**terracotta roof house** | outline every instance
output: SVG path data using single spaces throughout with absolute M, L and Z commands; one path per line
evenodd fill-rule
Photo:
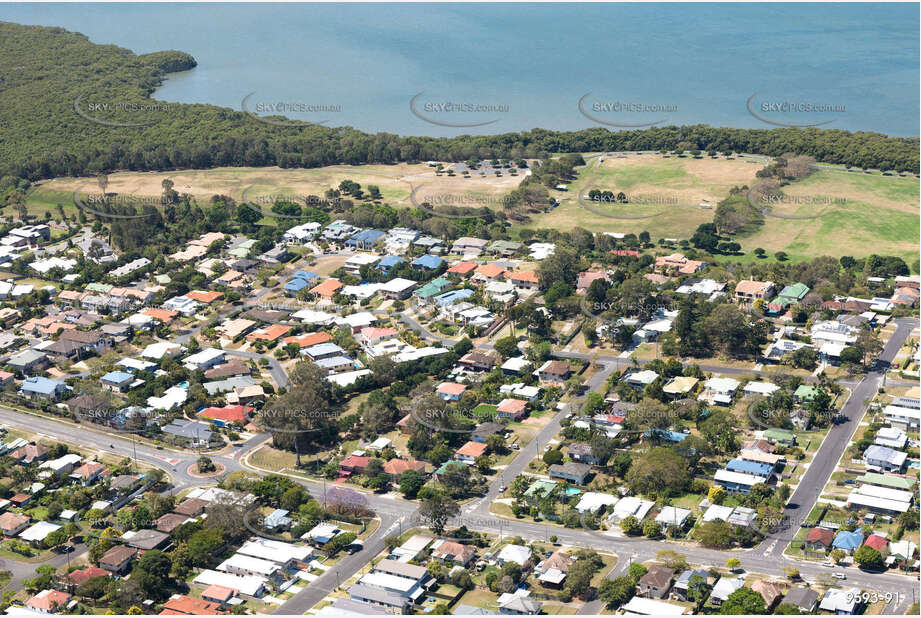
M 282 341 L 284 344 L 297 343 L 302 348 L 306 348 L 315 345 L 317 345 L 331 341 L 333 340 L 330 334 L 325 332 L 317 332 L 313 333 L 305 334 L 302 335 L 285 337 Z
M 477 263 L 470 261 L 461 261 L 449 268 L 446 272 L 464 277 L 469 276 L 477 267 Z
M 199 417 L 243 426 L 249 419 L 250 414 L 255 410 L 251 407 L 239 405 L 231 405 L 222 407 L 212 407 L 206 408 L 198 413 Z
M 370 462 L 370 458 L 361 456 L 352 455 L 342 460 L 339 465 L 340 473 L 355 474 L 361 474 Z
M 598 279 L 610 282 L 610 277 L 604 272 L 596 272 L 586 271 L 577 274 L 577 293 L 582 294 L 586 293 L 593 282 Z
M 235 589 L 215 584 L 212 584 L 202 591 L 201 595 L 203 600 L 219 604 L 222 606 L 226 605 L 229 601 L 238 595 L 238 591 Z
M 141 312 L 141 314 L 151 317 L 165 324 L 169 324 L 178 316 L 178 312 L 171 310 L 156 308 L 148 308 Z
M 281 324 L 274 324 L 254 331 L 245 336 L 247 341 L 266 341 L 270 342 L 275 341 L 289 332 L 293 327 Z
M 770 299 L 775 290 L 773 282 L 763 282 L 751 280 L 744 280 L 737 283 L 735 290 L 735 296 L 736 300 L 746 302 L 752 302 L 757 299 Z
M 425 463 L 417 460 L 406 460 L 395 458 L 384 464 L 383 469 L 384 472 L 392 477 L 396 478 L 408 470 L 414 470 L 421 473 L 425 473 Z
M 537 273 L 534 271 L 518 271 L 514 272 L 507 272 L 506 276 L 509 281 L 514 284 L 516 288 L 526 290 L 537 289 L 539 285 L 539 281 Z
M 48 589 L 40 592 L 26 601 L 26 606 L 40 613 L 55 613 L 66 606 L 72 596 L 71 594 L 52 589 Z
M 516 421 L 525 415 L 527 408 L 527 401 L 519 399 L 508 398 L 501 401 L 496 410 L 497 418 L 508 418 Z
M 223 293 L 215 291 L 201 291 L 197 290 L 195 291 L 191 291 L 185 294 L 186 297 L 204 304 L 209 304 L 223 297 Z
M 31 520 L 30 516 L 11 512 L 0 514 L 0 533 L 6 536 L 14 536 L 26 528 Z
M 807 534 L 805 543 L 806 547 L 815 551 L 827 551 L 831 546 L 835 536 L 833 531 L 828 529 L 817 527 L 810 529 Z
M 679 274 L 693 274 L 703 268 L 705 262 L 694 260 L 690 260 L 680 253 L 676 253 L 671 255 L 655 257 L 655 270 L 675 271 Z
M 185 595 L 176 595 L 168 600 L 164 605 L 164 609 L 160 615 L 215 615 L 223 613 L 219 604 Z
M 342 283 L 336 279 L 328 279 L 309 290 L 310 293 L 325 298 L 332 298 L 335 294 L 337 292 L 345 286 Z
M 97 577 L 110 577 L 110 572 L 104 569 L 93 566 L 90 566 L 83 569 L 72 571 L 65 577 L 69 582 L 77 586 L 80 586 L 90 579 Z
M 886 538 L 876 534 L 871 534 L 864 540 L 864 545 L 878 550 L 885 557 L 888 552 L 889 541 Z
M 487 445 L 486 444 L 468 441 L 455 452 L 455 458 L 466 463 L 474 463 L 477 457 L 484 455 L 487 449 Z
M 506 271 L 504 268 L 495 264 L 487 264 L 477 267 L 475 273 L 472 278 L 474 281 L 487 282 L 498 281 L 502 280 Z
M 773 453 L 775 449 L 775 446 L 766 440 L 759 439 L 753 440 L 743 443 L 743 448 L 748 449 L 755 449 L 760 450 L 766 453 Z
M 760 594 L 769 610 L 780 600 L 784 593 L 784 588 L 780 584 L 759 579 L 750 585 L 752 590 Z
M 444 562 L 449 562 L 457 564 L 461 566 L 467 566 L 476 555 L 476 551 L 473 546 L 463 544 L 453 541 L 442 541 L 431 553 L 431 558 Z
M 29 444 L 19 448 L 10 453 L 10 457 L 22 463 L 30 464 L 36 461 L 41 461 L 46 458 L 48 453 L 50 452 L 50 448 L 39 444 Z
M 466 385 L 452 382 L 444 382 L 437 387 L 436 393 L 444 399 L 450 401 L 457 401 L 461 399 L 461 397 L 468 387 Z

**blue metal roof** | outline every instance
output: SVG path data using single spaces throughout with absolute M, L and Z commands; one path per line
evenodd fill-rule
M 768 464 L 738 459 L 733 459 L 728 462 L 726 466 L 727 471 L 739 472 L 752 474 L 760 476 L 768 476 L 773 472 L 773 467 Z
M 457 290 L 454 290 L 447 292 L 435 297 L 435 302 L 441 306 L 448 306 L 460 300 L 466 299 L 474 294 L 474 290 L 468 289 L 461 289 Z
M 690 434 L 670 430 L 657 429 L 644 432 L 648 438 L 652 433 L 654 431 L 657 436 L 676 443 L 683 441 Z
M 130 373 L 119 371 L 112 371 L 102 376 L 101 380 L 107 381 L 115 383 L 119 383 L 129 379 L 133 379 L 134 376 Z
M 402 257 L 389 255 L 382 258 L 378 263 L 377 268 L 391 268 L 406 261 Z
M 22 386 L 23 391 L 31 392 L 46 395 L 53 395 L 59 387 L 66 386 L 63 382 L 53 380 L 40 376 L 28 377 L 23 381 Z
M 309 284 L 307 280 L 300 278 L 294 278 L 284 284 L 284 289 L 287 291 L 291 291 L 296 292 L 301 290 L 308 286 Z
M 441 265 L 443 261 L 440 257 L 431 254 L 427 254 L 417 258 L 412 262 L 412 266 L 417 267 L 421 267 L 431 269 L 436 269 Z
M 359 232 L 354 235 L 344 243 L 349 246 L 354 246 L 358 244 L 370 244 L 375 242 L 387 234 L 385 232 L 373 229 L 367 229 Z
M 842 530 L 838 532 L 833 541 L 833 547 L 836 548 L 848 550 L 855 549 L 861 546 L 863 542 L 863 537 L 862 532 L 856 530 L 851 532 Z
M 297 270 L 292 276 L 293 278 L 302 279 L 306 281 L 310 281 L 313 279 L 318 277 L 318 275 L 314 273 L 307 271 L 301 270 Z

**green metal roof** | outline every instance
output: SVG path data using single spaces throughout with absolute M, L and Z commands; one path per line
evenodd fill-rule
M 903 490 L 911 490 L 915 483 L 913 480 L 905 478 L 875 473 L 866 473 L 856 480 L 861 483 L 883 486 Z
M 804 284 L 800 282 L 784 287 L 778 296 L 779 297 L 784 298 L 782 297 L 791 298 L 797 300 L 801 300 L 804 296 L 810 292 L 810 288 Z

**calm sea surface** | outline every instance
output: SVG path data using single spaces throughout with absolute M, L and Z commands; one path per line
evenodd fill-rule
M 620 127 L 677 124 L 770 128 L 786 124 L 873 131 L 903 136 L 919 135 L 919 14 L 917 4 L 579 4 L 557 5 L 501 4 L 355 4 L 351 5 L 305 4 L 56 4 L 0 5 L 0 20 L 58 26 L 86 34 L 92 41 L 125 47 L 139 53 L 175 48 L 192 54 L 200 64 L 194 70 L 172 76 L 154 96 L 165 101 L 215 104 L 264 116 L 277 110 L 292 119 L 410 135 L 487 134 L 536 128 L 570 130 L 597 126 Z

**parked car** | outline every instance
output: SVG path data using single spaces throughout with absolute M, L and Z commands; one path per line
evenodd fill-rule
M 831 577 L 841 580 L 846 580 L 846 574 L 842 572 L 834 572 Z

